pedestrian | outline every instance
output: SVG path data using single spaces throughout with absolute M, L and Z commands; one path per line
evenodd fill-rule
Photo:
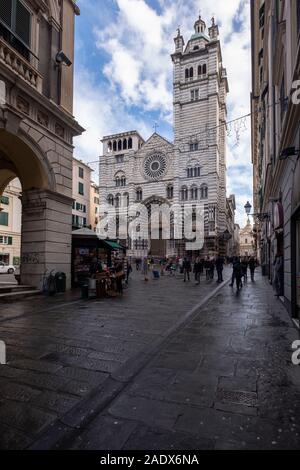
M 219 283 L 223 282 L 223 276 L 224 262 L 224 258 L 219 254 L 216 260 L 216 268 L 218 277 L 217 282 Z
M 241 262 L 241 264 L 242 276 L 244 280 L 244 284 L 247 280 L 248 270 L 248 261 L 246 257 L 244 257 Z
M 144 278 L 145 282 L 149 281 L 148 280 L 148 260 L 146 256 L 143 260 L 142 265 L 142 271 Z
M 185 257 L 183 261 L 183 267 L 184 281 L 185 283 L 187 279 L 190 283 L 190 281 L 191 263 L 189 259 Z
M 251 281 L 254 282 L 254 278 L 255 270 L 257 266 L 257 263 L 254 257 L 251 257 L 249 261 L 249 266 L 251 277 Z
M 139 271 L 141 262 L 142 261 L 138 258 L 137 257 L 135 261 L 136 267 L 136 271 Z
M 207 257 L 204 263 L 204 266 L 206 274 L 206 280 L 207 282 L 210 278 L 210 275 L 211 265 L 209 257 Z
M 116 283 L 117 291 L 121 296 L 123 293 L 123 280 L 125 276 L 124 273 L 124 269 L 123 264 L 121 260 L 116 259 L 115 262 L 115 271 Z
M 125 257 L 123 263 L 124 267 L 125 279 L 126 284 L 128 285 L 129 281 L 129 278 L 132 271 L 132 267 L 131 262 L 127 257 Z
M 239 257 L 236 257 L 233 262 L 233 266 L 232 283 L 229 285 L 232 286 L 234 285 L 234 279 L 236 282 L 237 290 L 239 291 L 242 286 L 242 271 L 240 259 Z
M 199 285 L 200 283 L 201 275 L 201 271 L 202 265 L 199 257 L 197 257 L 194 264 L 194 268 L 195 280 L 196 285 Z
M 214 278 L 215 265 L 215 261 L 213 257 L 210 261 L 210 279 L 213 280 Z
M 274 264 L 273 262 L 274 268 L 274 277 L 273 286 L 276 292 L 275 296 L 280 297 L 284 295 L 283 281 L 284 275 L 284 263 L 282 253 L 278 251 L 275 257 Z

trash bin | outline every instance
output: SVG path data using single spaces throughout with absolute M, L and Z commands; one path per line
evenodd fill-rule
M 58 272 L 55 276 L 56 290 L 57 293 L 62 293 L 66 292 L 66 274 L 62 272 Z
M 89 297 L 89 287 L 88 283 L 84 283 L 83 285 L 82 283 L 81 290 L 81 298 L 84 299 L 88 299 Z

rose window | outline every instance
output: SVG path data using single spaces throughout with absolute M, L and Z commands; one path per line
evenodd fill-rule
M 165 173 L 167 168 L 167 164 L 166 159 L 164 155 L 159 153 L 157 153 L 149 156 L 145 159 L 144 164 L 144 172 L 147 178 L 154 180 L 160 179 Z

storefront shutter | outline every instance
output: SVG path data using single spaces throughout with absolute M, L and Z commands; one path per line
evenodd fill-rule
M 25 44 L 30 45 L 30 26 L 31 18 L 30 13 L 22 3 L 18 0 L 17 0 L 16 7 L 16 34 L 22 39 Z
M 0 3 L 0 18 L 4 23 L 10 27 L 12 26 L 12 0 L 1 0 Z

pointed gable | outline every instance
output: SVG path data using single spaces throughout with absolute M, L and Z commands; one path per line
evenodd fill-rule
M 156 133 L 155 133 L 150 136 L 150 137 L 144 144 L 141 149 L 136 152 L 136 155 L 143 154 L 153 151 L 161 151 L 167 153 L 173 152 L 174 148 L 173 144 L 168 141 L 168 140 Z

